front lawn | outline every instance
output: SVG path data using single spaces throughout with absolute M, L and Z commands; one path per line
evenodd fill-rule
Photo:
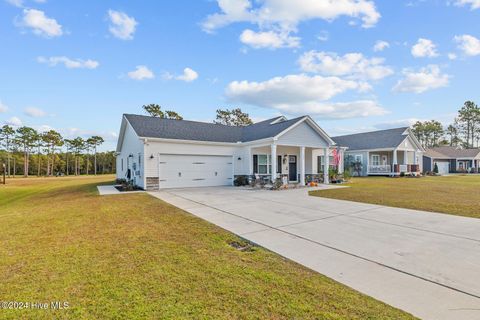
M 369 203 L 397 207 L 429 211 L 445 213 L 470 217 L 480 218 L 480 175 L 459 175 L 454 176 L 411 178 L 366 177 L 362 178 L 353 178 L 349 184 L 345 184 L 351 188 L 323 190 L 310 192 L 310 195 L 329 198 Z
M 252 251 L 239 251 L 228 244 L 241 239 L 225 231 L 146 194 L 127 194 L 101 197 L 97 195 L 95 185 L 114 180 L 110 177 L 18 179 L 0 188 L 0 301 L 38 302 L 67 301 L 70 307 L 65 310 L 0 310 L 0 319 L 50 319 L 54 318 L 73 319 L 332 319 L 412 319 L 410 315 L 375 300 L 264 249 L 256 248 Z

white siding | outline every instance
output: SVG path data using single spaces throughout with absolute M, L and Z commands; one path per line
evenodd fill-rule
M 401 150 L 410 150 L 412 151 L 417 149 L 414 144 L 410 137 L 408 137 L 399 145 L 398 149 Z
M 144 189 L 144 168 L 143 161 L 144 163 L 143 141 L 139 139 L 137 135 L 133 129 L 130 124 L 127 123 L 124 135 L 123 143 L 122 145 L 120 154 L 117 155 L 117 170 L 116 177 L 120 179 L 126 178 L 127 169 L 130 168 L 132 172 L 132 177 L 135 181 L 135 184 Z M 139 163 L 139 154 L 141 159 L 141 163 Z M 137 170 L 133 170 L 134 166 L 136 166 Z M 129 155 L 133 155 L 134 156 L 129 158 Z M 123 171 L 122 168 L 122 159 L 123 161 Z
M 328 147 L 328 142 L 323 139 L 308 123 L 304 122 L 287 132 L 283 135 L 279 137 L 277 144 L 282 145 L 286 145 L 299 146 L 301 145 L 309 147 Z

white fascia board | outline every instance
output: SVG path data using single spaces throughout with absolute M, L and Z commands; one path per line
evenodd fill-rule
M 415 136 L 410 128 L 409 127 L 406 131 L 408 134 L 407 138 L 410 137 L 416 145 L 419 151 L 420 150 L 422 152 L 426 152 L 426 150 L 424 148 Z M 405 141 L 404 139 L 402 142 Z
M 312 128 L 324 139 L 326 140 L 330 147 L 331 146 L 337 145 L 336 144 L 324 130 L 309 116 L 304 116 L 304 117 L 291 126 L 287 128 L 274 137 L 275 140 L 278 140 L 279 138 L 280 137 L 296 127 L 305 121 L 309 123 Z
M 117 142 L 116 152 L 117 154 L 121 152 L 122 147 L 124 139 L 124 135 L 125 135 L 127 121 L 124 115 L 122 118 L 121 125 Z

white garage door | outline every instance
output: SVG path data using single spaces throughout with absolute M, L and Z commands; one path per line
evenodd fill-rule
M 160 154 L 159 170 L 159 188 L 166 188 L 200 187 L 215 186 L 232 185 L 233 179 L 233 173 L 232 156 L 197 155 Z
M 449 172 L 449 162 L 437 162 L 437 163 L 439 174 L 448 174 Z

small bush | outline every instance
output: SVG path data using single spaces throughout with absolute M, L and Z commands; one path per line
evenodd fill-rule
M 244 186 L 249 184 L 248 179 L 246 176 L 237 176 L 234 181 L 234 185 L 237 186 Z

